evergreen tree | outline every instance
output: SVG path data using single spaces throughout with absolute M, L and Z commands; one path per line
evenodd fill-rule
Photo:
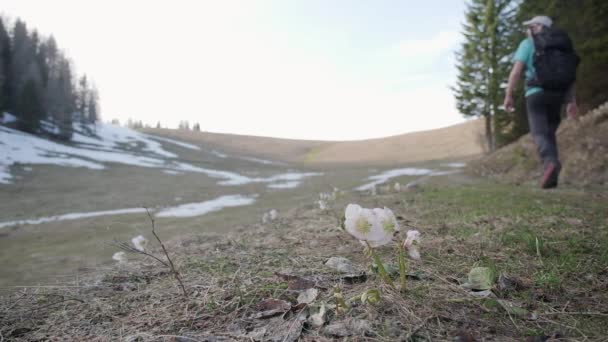
M 89 92 L 87 76 L 83 75 L 78 82 L 78 87 L 76 97 L 76 101 L 77 105 L 76 109 L 78 114 L 79 120 L 83 124 L 88 122 L 87 113 L 88 115 Z
M 94 123 L 100 120 L 99 115 L 98 98 L 98 93 L 97 89 L 94 87 L 89 90 L 89 92 L 87 110 L 87 114 L 86 116 L 89 123 Z
M 16 112 L 21 116 L 18 125 L 19 129 L 31 133 L 37 133 L 40 126 L 40 121 L 44 114 L 44 110 L 43 110 L 39 87 L 34 80 L 29 79 L 22 88 L 17 104 Z
M 453 89 L 457 103 L 458 110 L 465 116 L 484 117 L 485 121 L 485 134 L 488 151 L 493 151 L 496 147 L 498 135 L 498 143 L 503 143 L 502 138 L 503 128 L 508 126 L 504 111 L 498 109 L 502 102 L 503 91 L 501 86 L 507 78 L 510 65 L 509 59 L 513 49 L 513 43 L 508 38 L 514 26 L 515 12 L 512 0 L 471 0 L 467 5 L 467 10 L 463 27 L 463 34 L 465 39 L 457 55 L 457 63 L 458 75 L 457 84 Z
M 5 111 L 10 111 L 12 107 L 11 80 L 11 61 L 12 55 L 10 38 L 6 29 L 2 18 L 0 16 L 0 116 Z
M 76 107 L 74 91 L 72 79 L 72 73 L 70 64 L 68 60 L 60 56 L 59 61 L 59 65 L 57 85 L 57 113 L 56 111 L 57 119 L 57 123 L 60 129 L 60 138 L 67 140 L 71 139 L 73 132 L 73 118 Z

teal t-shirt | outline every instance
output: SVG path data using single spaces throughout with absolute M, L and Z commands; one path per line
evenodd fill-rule
M 527 81 L 533 79 L 535 76 L 535 69 L 533 63 L 533 58 L 535 50 L 533 42 L 531 38 L 525 38 L 520 44 L 513 57 L 513 62 L 522 61 L 525 65 L 525 80 Z M 526 90 L 525 95 L 526 97 L 539 92 L 543 89 L 539 87 L 530 87 L 526 86 Z

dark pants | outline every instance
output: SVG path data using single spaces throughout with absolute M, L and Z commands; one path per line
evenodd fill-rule
M 560 92 L 559 93 L 543 91 L 529 96 L 526 99 L 529 127 L 530 125 L 530 132 L 536 145 L 541 161 L 545 167 L 548 163 L 553 163 L 560 169 L 560 165 L 556 137 L 556 132 L 561 121 L 561 107 L 565 98 L 565 94 Z

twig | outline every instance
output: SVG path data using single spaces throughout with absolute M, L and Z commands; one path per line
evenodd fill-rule
M 146 251 L 138 249 L 126 242 L 114 241 L 114 245 L 119 248 L 129 253 L 138 254 L 150 257 L 171 270 L 171 274 L 172 273 L 182 291 L 184 296 L 188 297 L 187 291 L 182 281 L 180 273 L 177 270 L 172 260 L 169 256 L 166 248 L 164 244 L 155 231 L 155 222 L 147 207 L 145 209 L 151 222 L 152 228 L 152 233 L 158 242 L 161 247 L 166 258 L 168 262 L 161 259 L 153 254 Z
M 437 318 L 439 317 L 435 315 L 431 315 L 426 318 L 407 335 L 404 340 L 407 341 L 408 341 L 421 329 L 425 326 L 429 319 L 433 317 L 437 317 Z
M 81 303 L 85 303 L 84 301 L 76 298 L 71 298 L 71 297 L 69 298 L 65 298 L 62 300 L 48 304 L 43 306 L 30 309 L 30 312 L 38 310 L 52 306 L 68 301 L 72 300 L 77 301 Z
M 154 338 L 172 338 L 175 340 L 179 339 L 180 340 L 184 339 L 188 341 L 200 342 L 202 340 L 195 339 L 190 337 L 175 335 L 156 335 L 158 336 L 154 336 Z
M 173 273 L 175 278 L 178 282 L 180 286 L 185 297 L 188 297 L 188 294 L 182 281 L 179 273 L 176 269 L 163 243 L 156 233 L 155 230 L 155 222 L 153 218 L 148 209 L 149 208 L 145 208 L 149 218 L 150 218 L 152 226 L 152 232 L 155 237 L 161 246 L 164 253 L 168 261 L 169 261 L 170 267 Z M 166 263 L 162 263 L 165 264 L 166 266 Z
M 580 315 L 599 316 L 603 316 L 608 317 L 608 313 L 592 312 L 574 312 L 558 311 L 556 312 L 550 312 L 540 313 L 537 315 L 541 316 L 558 315 L 562 314 L 567 315 Z

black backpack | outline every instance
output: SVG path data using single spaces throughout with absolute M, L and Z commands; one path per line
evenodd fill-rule
M 538 86 L 546 90 L 563 91 L 567 90 L 574 82 L 576 78 L 576 70 L 580 61 L 573 47 L 571 40 L 565 31 L 557 28 L 550 28 L 546 27 L 539 33 L 533 35 L 533 39 L 535 48 L 535 53 L 533 59 L 533 64 L 536 70 L 536 77 L 528 82 L 528 86 Z

